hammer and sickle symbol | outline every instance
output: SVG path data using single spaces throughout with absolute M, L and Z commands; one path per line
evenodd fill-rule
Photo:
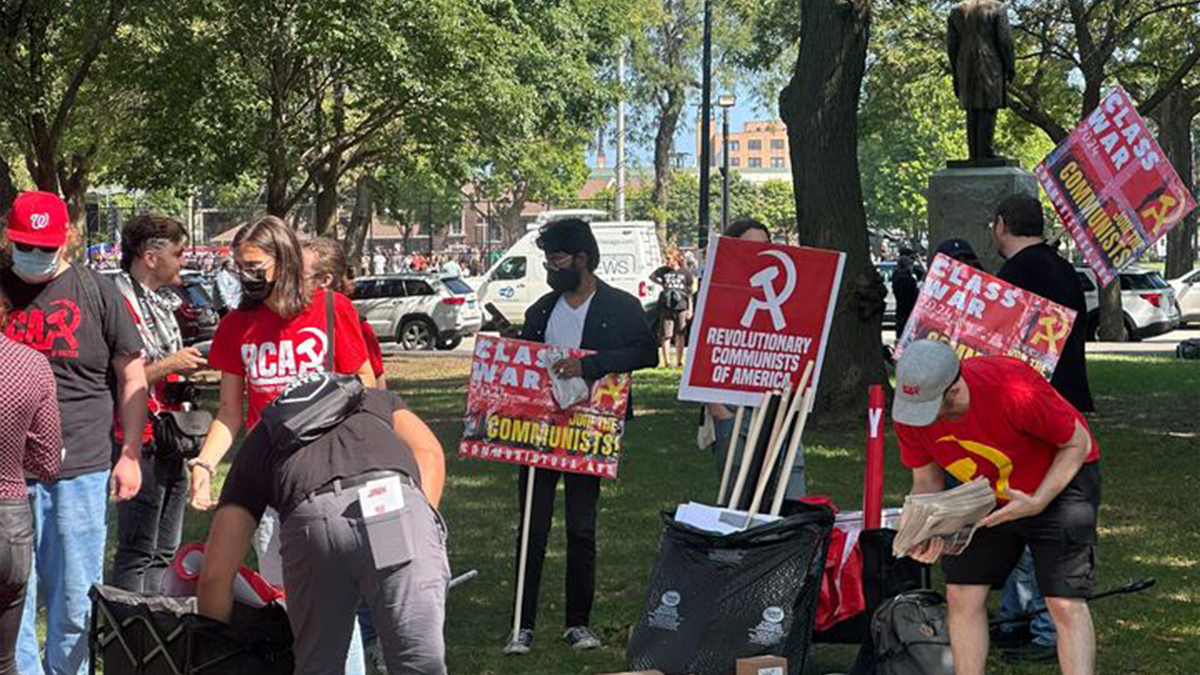
M 750 284 L 762 290 L 765 299 L 751 298 L 739 323 L 749 329 L 757 312 L 765 309 L 770 314 L 775 330 L 779 331 L 786 327 L 786 321 L 781 310 L 782 304 L 788 300 L 796 287 L 796 271 L 794 261 L 783 252 L 778 250 L 767 250 L 759 253 L 777 258 L 782 264 L 785 275 L 783 288 L 777 294 L 773 283 L 780 271 L 776 266 L 765 267 L 750 277 Z

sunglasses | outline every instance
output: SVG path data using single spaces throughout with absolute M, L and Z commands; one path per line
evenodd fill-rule
M 58 251 L 58 247 L 47 247 L 25 244 L 14 242 L 14 244 L 18 250 L 27 253 L 33 252 L 35 249 L 45 254 L 53 254 Z

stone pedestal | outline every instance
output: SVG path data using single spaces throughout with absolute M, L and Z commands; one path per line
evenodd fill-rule
M 928 224 L 930 257 L 942 241 L 952 238 L 963 238 L 971 244 L 988 272 L 995 275 L 1003 261 L 995 251 L 989 228 L 997 205 L 1005 198 L 1014 194 L 1027 194 L 1037 198 L 1040 188 L 1035 176 L 1019 167 L 1006 167 L 982 168 L 949 168 L 936 171 L 930 179 L 928 194 Z

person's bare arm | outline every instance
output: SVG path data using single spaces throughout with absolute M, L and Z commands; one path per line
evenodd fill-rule
M 190 502 L 193 508 L 200 510 L 210 510 L 213 505 L 211 491 L 212 472 L 231 447 L 234 438 L 241 426 L 243 411 L 243 396 L 244 382 L 241 376 L 223 372 L 221 379 L 218 414 L 214 419 L 206 436 L 195 466 L 192 468 L 190 480 L 191 493 Z
M 409 410 L 395 410 L 393 414 L 393 427 L 397 437 L 411 448 L 421 473 L 421 486 L 426 498 L 434 508 L 438 508 L 443 493 L 445 478 L 445 461 L 444 452 L 439 440 L 424 422 Z
M 227 505 L 219 509 L 214 516 L 208 538 L 197 590 L 197 610 L 199 614 L 227 623 L 231 616 L 234 602 L 233 587 L 236 575 L 249 550 L 251 538 L 257 525 L 256 519 L 245 509 L 236 505 Z
M 1091 440 L 1089 434 L 1080 421 L 1076 420 L 1073 434 L 1067 442 L 1061 445 L 1040 485 L 1033 494 L 1028 494 L 1010 486 L 1004 495 L 1009 498 L 1009 502 L 989 515 L 981 521 L 980 526 L 989 527 L 1006 522 L 1039 514 L 1060 494 L 1075 476 L 1083 465 L 1091 449 Z
M 376 379 L 371 365 L 369 360 L 367 358 L 359 368 L 356 374 L 366 388 L 374 388 L 376 385 Z
M 943 491 L 945 487 L 945 474 L 941 466 L 934 462 L 930 462 L 924 466 L 912 469 L 913 483 L 909 494 L 924 494 Z M 907 554 L 915 560 L 922 563 L 931 564 L 939 558 L 944 549 L 945 542 L 942 537 L 935 537 L 910 549 Z
M 383 391 L 387 391 L 387 382 L 385 374 L 381 374 L 376 378 L 375 387 L 376 388 Z
M 111 362 L 118 381 L 120 394 L 119 405 L 121 424 L 124 432 L 120 455 L 112 469 L 112 486 L 115 497 L 119 502 L 131 499 L 140 491 L 141 481 L 140 461 L 142 449 L 142 431 L 145 427 L 147 412 L 147 386 L 142 357 L 138 354 L 114 356 Z
M 207 361 L 196 347 L 184 347 L 178 351 L 150 363 L 145 366 L 146 377 L 148 385 L 153 385 L 170 375 L 178 373 L 189 374 L 201 368 L 207 367 Z

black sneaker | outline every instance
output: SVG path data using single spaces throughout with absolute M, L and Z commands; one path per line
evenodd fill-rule
M 574 650 L 581 651 L 595 649 L 601 647 L 601 642 L 598 636 L 586 626 L 576 626 L 567 629 L 562 637 Z
M 1058 656 L 1056 645 L 1047 645 L 1031 642 L 1023 647 L 1002 651 L 1002 658 L 1007 662 L 1048 663 L 1057 661 Z
M 503 652 L 506 655 L 522 655 L 527 654 L 530 650 L 534 635 L 532 629 L 521 629 L 505 646 Z

